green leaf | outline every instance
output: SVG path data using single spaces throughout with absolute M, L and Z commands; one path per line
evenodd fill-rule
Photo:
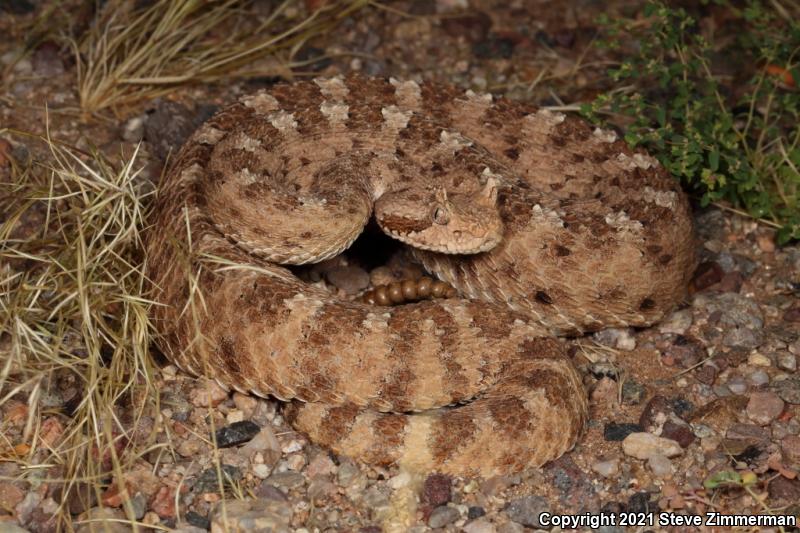
M 712 172 L 717 172 L 719 165 L 720 155 L 719 151 L 716 147 L 710 151 L 708 156 L 708 160 L 709 168 Z

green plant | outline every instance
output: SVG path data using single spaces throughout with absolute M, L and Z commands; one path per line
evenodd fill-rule
M 747 78 L 742 84 L 737 80 L 724 80 L 714 72 L 721 47 L 703 37 L 694 18 L 685 9 L 668 7 L 660 2 L 649 2 L 644 9 L 645 22 L 600 20 L 606 34 L 601 44 L 613 49 L 622 47 L 624 37 L 634 38 L 637 50 L 608 73 L 614 82 L 627 85 L 599 95 L 593 102 L 582 106 L 582 113 L 593 121 L 600 122 L 600 114 L 610 112 L 628 119 L 625 138 L 632 145 L 647 148 L 706 205 L 710 203 L 730 204 L 778 229 L 778 243 L 800 238 L 800 94 L 797 87 L 800 82 L 800 18 L 775 1 L 768 8 L 756 1 L 750 0 L 744 10 L 725 4 L 736 19 L 737 34 L 728 52 L 738 54 L 739 66 Z

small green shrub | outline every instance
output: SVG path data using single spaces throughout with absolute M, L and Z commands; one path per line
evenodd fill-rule
M 720 50 L 702 36 L 695 19 L 684 9 L 668 7 L 660 2 L 648 2 L 645 8 L 646 23 L 606 19 L 600 21 L 605 32 L 600 44 L 618 50 L 625 40 L 632 39 L 637 49 L 609 73 L 614 82 L 625 86 L 601 94 L 592 103 L 582 106 L 583 115 L 596 122 L 601 122 L 600 114 L 610 112 L 626 119 L 626 140 L 632 145 L 645 147 L 692 192 L 699 196 L 702 205 L 719 202 L 728 203 L 777 228 L 778 243 L 800 238 L 800 128 L 798 118 L 800 111 L 800 18 L 773 1 L 768 8 L 759 2 L 750 0 L 742 10 L 725 3 L 735 17 L 738 32 L 726 52 L 737 60 L 736 71 L 744 74 L 745 80 L 725 79 L 714 73 Z

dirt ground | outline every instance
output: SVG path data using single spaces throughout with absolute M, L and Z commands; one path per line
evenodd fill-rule
M 474 533 L 510 533 L 552 529 L 543 523 L 543 514 L 642 513 L 645 521 L 634 527 L 604 525 L 598 531 L 725 531 L 729 527 L 659 526 L 658 517 L 702 515 L 709 511 L 732 514 L 800 516 L 800 374 L 800 247 L 776 247 L 773 229 L 716 208 L 695 209 L 699 263 L 689 298 L 663 323 L 645 330 L 610 330 L 568 342 L 589 394 L 592 415 L 585 434 L 573 451 L 541 469 L 484 480 L 412 475 L 393 469 L 370 468 L 318 448 L 284 422 L 278 402 L 228 393 L 209 381 L 185 375 L 157 355 L 156 388 L 161 391 L 160 415 L 142 419 L 132 433 L 154 435 L 161 447 L 138 458 L 125 476 L 124 494 L 106 479 L 99 498 L 66 501 L 72 526 L 56 520 L 64 485 L 43 466 L 36 471 L 14 459 L 13 450 L 22 442 L 28 398 L 23 390 L 0 403 L 0 531 L 45 532 L 59 529 L 129 531 L 131 514 L 139 523 L 138 530 L 223 531 L 225 523 L 233 531 L 362 532 L 435 530 Z M 300 51 L 308 57 L 331 56 L 312 63 L 302 75 L 326 76 L 355 71 L 376 76 L 434 80 L 560 108 L 588 100 L 611 85 L 604 72 L 615 59 L 592 45 L 600 12 L 636 17 L 641 2 L 581 0 L 561 3 L 539 0 L 438 0 L 427 2 L 397 1 L 360 11 Z M 47 159 L 46 146 L 2 131 L 2 127 L 42 133 L 85 150 L 94 145 L 112 160 L 124 160 L 143 141 L 137 164 L 145 168 L 139 178 L 157 184 L 164 159 L 212 110 L 246 92 L 273 83 L 272 78 L 180 87 L 169 95 L 112 113 L 87 118 L 77 108 L 73 52 L 53 39 L 41 42 L 23 59 L 10 64 L 27 39 L 20 31 L 44 6 L 20 0 L 0 4 L 0 66 L 5 74 L 0 95 L 0 168 L 10 159 Z M 224 517 L 220 515 L 216 462 L 236 483 Z M 56 407 L 41 411 L 57 434 L 70 416 Z M 742 482 L 709 486 L 726 472 L 737 473 Z M 218 451 L 206 437 L 211 428 L 217 428 Z M 71 395 L 62 390 L 52 393 L 67 402 Z M 711 19 L 718 15 L 709 7 L 700 14 Z M 737 530 L 770 531 L 778 528 L 746 527 Z M 644 433 L 661 439 L 630 437 Z

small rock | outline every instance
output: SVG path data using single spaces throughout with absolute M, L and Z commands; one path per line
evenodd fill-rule
M 749 382 L 752 386 L 757 388 L 762 386 L 768 384 L 770 380 L 769 375 L 764 370 L 760 369 L 756 369 L 748 374 L 747 378 Z
M 217 505 L 210 516 L 211 528 L 211 533 L 220 533 L 232 531 L 268 531 L 272 533 L 287 533 L 291 532 L 290 523 L 293 513 L 291 506 L 287 503 L 263 499 L 253 500 L 228 500 Z
M 628 329 L 614 328 L 608 328 L 595 333 L 592 338 L 600 344 L 611 347 L 615 347 L 621 350 L 628 351 L 633 350 L 636 345 L 635 339 L 631 333 L 632 330 Z
M 457 38 L 464 37 L 470 42 L 477 42 L 485 39 L 487 36 L 492 24 L 491 18 L 485 13 L 479 11 L 475 13 L 467 13 L 450 17 L 444 17 L 441 21 L 441 26 L 443 31 L 452 37 Z
M 364 476 L 356 465 L 349 461 L 345 461 L 340 464 L 337 475 L 337 481 L 340 486 L 347 488 L 358 483 L 359 479 Z
M 367 288 L 370 283 L 370 276 L 364 269 L 351 265 L 346 266 L 337 266 L 326 272 L 326 278 L 329 283 L 345 292 L 347 294 L 356 294 Z
M 688 424 L 676 423 L 671 420 L 667 420 L 663 426 L 661 436 L 665 438 L 673 440 L 679 443 L 682 448 L 687 448 L 695 440 L 695 436 L 691 428 Z
M 198 476 L 194 486 L 194 491 L 198 493 L 218 493 L 220 488 L 220 475 L 221 477 L 221 483 L 223 490 L 228 490 L 236 483 L 242 479 L 242 474 L 239 469 L 231 465 L 222 464 L 219 473 L 216 468 L 212 467 L 205 470 Z
M 451 498 L 451 484 L 452 482 L 450 477 L 442 474 L 431 474 L 426 479 L 423 488 L 422 501 L 432 506 L 437 507 L 442 506 L 450 502 Z
M 622 402 L 627 405 L 637 405 L 641 403 L 646 394 L 646 387 L 632 380 L 628 379 L 623 382 L 622 387 Z
M 796 356 L 788 352 L 782 352 L 777 355 L 777 365 L 780 369 L 788 371 L 793 372 L 797 370 L 797 360 Z
M 794 435 L 790 435 L 783 438 L 781 442 L 781 448 L 785 458 L 795 465 L 800 465 L 800 436 Z
M 783 316 L 783 320 L 787 322 L 794 322 L 792 323 L 800 322 L 800 306 L 796 306 L 791 308 L 785 312 Z
M 474 43 L 472 50 L 474 56 L 480 59 L 495 59 L 499 58 L 508 59 L 512 56 L 514 45 L 512 39 L 500 38 L 496 36 L 490 36 L 487 39 Z
M 51 41 L 46 41 L 39 45 L 33 55 L 32 60 L 33 69 L 36 75 L 43 77 L 53 77 L 65 73 L 64 65 L 60 55 L 59 46 Z
M 244 394 L 238 392 L 234 392 L 233 397 L 233 401 L 235 405 L 244 415 L 247 420 L 252 417 L 258 405 L 258 400 L 252 396 Z
M 139 115 L 131 118 L 125 123 L 121 133 L 123 140 L 133 143 L 137 143 L 142 140 L 144 133 L 144 129 L 145 115 Z
M 782 476 L 778 476 L 769 483 L 768 490 L 770 499 L 777 504 L 791 504 L 800 501 L 800 479 L 790 480 Z
M 487 513 L 484 508 L 479 506 L 470 506 L 467 513 L 467 517 L 470 521 L 483 516 Z
M 525 533 L 526 529 L 525 527 L 513 521 L 510 521 L 501 525 L 497 528 L 497 533 Z
M 702 291 L 712 286 L 721 280 L 724 272 L 721 266 L 715 262 L 707 262 L 699 265 L 694 275 L 692 284 L 697 291 Z
M 770 423 L 782 413 L 784 406 L 784 401 L 773 392 L 753 392 L 750 396 L 746 411 L 750 419 L 762 426 Z
M 608 460 L 595 462 L 591 467 L 593 471 L 604 477 L 608 478 L 615 477 L 619 472 L 619 459 L 614 458 Z
M 648 466 L 656 477 L 663 478 L 671 477 L 673 473 L 673 466 L 669 458 L 659 453 L 656 453 L 648 457 L 647 462 Z
M 483 481 L 480 486 L 481 492 L 487 496 L 495 496 L 499 494 L 507 488 L 514 485 L 518 485 L 521 481 L 521 477 L 517 474 L 510 475 L 494 476 Z
M 735 271 L 724 274 L 720 282 L 716 285 L 716 289 L 721 292 L 732 293 L 738 293 L 743 285 L 745 279 L 741 272 Z
M 292 490 L 300 488 L 305 484 L 305 479 L 303 475 L 297 472 L 291 471 L 287 471 L 285 472 L 280 472 L 272 474 L 266 481 L 278 488 L 284 489 L 286 493 Z
M 306 469 L 306 474 L 310 479 L 318 476 L 327 476 L 331 474 L 336 470 L 336 466 L 327 453 L 320 453 L 313 458 Z
M 78 516 L 78 522 L 85 522 L 75 529 L 75 533 L 92 533 L 98 529 L 98 524 L 102 524 L 103 533 L 127 533 L 131 530 L 130 526 L 125 523 L 127 520 L 123 511 L 116 509 L 101 507 L 94 507 Z
M 366 507 L 373 510 L 386 509 L 390 507 L 389 489 L 385 486 L 372 485 L 370 488 L 363 493 L 363 502 Z
M 599 498 L 593 482 L 587 472 L 576 464 L 570 456 L 564 456 L 550 463 L 544 468 L 544 472 L 551 483 L 559 492 L 559 500 L 562 505 L 573 506 L 577 508 L 592 509 L 599 506 Z
M 261 428 L 256 424 L 251 421 L 247 420 L 246 421 L 236 422 L 225 427 L 218 429 L 215 434 L 216 441 L 219 448 L 223 448 L 235 446 L 251 440 L 260 432 Z
M 688 368 L 694 366 L 707 356 L 705 345 L 697 338 L 690 336 L 678 335 L 673 342 L 664 352 L 664 357 L 672 361 L 681 368 Z
M 641 432 L 636 433 L 632 433 L 623 440 L 622 446 L 625 454 L 640 459 L 646 459 L 655 454 L 660 454 L 669 458 L 680 455 L 684 452 L 681 447 L 676 441 L 656 436 L 649 433 Z
M 271 472 L 271 468 L 265 464 L 261 463 L 253 465 L 252 470 L 253 474 L 260 479 L 265 479 L 269 476 Z
M 432 528 L 440 528 L 457 520 L 460 516 L 458 509 L 448 506 L 439 506 L 433 510 L 428 520 L 428 525 Z
M 763 342 L 764 337 L 763 332 L 743 327 L 734 326 L 728 330 L 723 337 L 722 341 L 723 345 L 730 347 L 737 347 L 754 349 L 760 346 Z
M 288 501 L 288 498 L 284 492 L 274 486 L 267 481 L 263 481 L 256 490 L 256 496 L 263 499 L 272 499 L 278 501 Z
M 800 404 L 800 377 L 792 377 L 790 378 L 773 382 L 770 388 L 782 399 L 787 403 L 796 405 Z
M 12 483 L 3 480 L 0 484 L 0 509 L 13 509 L 25 498 L 25 492 Z
M 750 424 L 735 423 L 730 426 L 726 433 L 726 437 L 730 439 L 765 441 L 769 440 L 770 437 L 768 431 L 764 428 L 756 425 Z
M 746 393 L 748 389 L 748 385 L 742 377 L 737 375 L 735 375 L 730 378 L 726 384 L 725 384 L 728 388 L 733 394 L 742 395 Z
M 622 441 L 631 434 L 643 431 L 641 425 L 633 423 L 622 423 L 610 422 L 605 425 L 604 430 L 604 440 L 613 442 Z
M 658 509 L 656 504 L 650 501 L 650 494 L 644 490 L 631 495 L 626 506 L 628 512 L 637 514 L 642 513 L 649 514 L 657 511 Z
M 678 335 L 683 335 L 691 326 L 693 322 L 693 315 L 691 309 L 683 309 L 672 313 L 668 318 L 659 325 L 659 331 L 663 334 L 670 333 Z
M 215 407 L 228 397 L 228 391 L 221 387 L 216 381 L 208 379 L 200 379 L 191 391 L 189 395 L 191 403 L 197 407 Z
M 281 446 L 275 435 L 273 428 L 268 425 L 264 425 L 256 435 L 239 449 L 242 453 L 249 454 L 260 452 L 264 455 L 266 464 L 274 465 L 280 457 L 281 453 Z
M 176 488 L 165 485 L 161 487 L 150 504 L 150 509 L 163 519 L 175 518 L 176 514 Z
M 207 531 L 210 527 L 210 521 L 204 516 L 194 511 L 190 511 L 186 513 L 185 518 L 190 525 L 203 531 Z
M 462 527 L 463 533 L 496 533 L 497 531 L 494 525 L 490 522 L 484 519 L 477 519 L 479 520 L 474 520 L 468 523 Z
M 542 527 L 539 518 L 540 514 L 549 511 L 549 505 L 546 499 L 540 496 L 532 495 L 511 501 L 506 508 L 506 514 L 511 520 L 524 526 L 538 528 Z

